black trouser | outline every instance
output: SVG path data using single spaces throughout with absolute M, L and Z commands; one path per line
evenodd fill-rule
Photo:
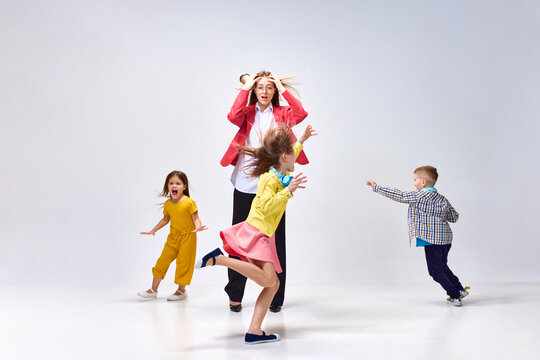
M 279 288 L 272 301 L 272 305 L 282 306 L 284 299 L 286 275 L 286 260 L 285 237 L 285 213 L 284 213 L 278 226 L 275 233 L 276 247 L 277 253 L 283 272 L 277 275 L 280 282 Z M 242 193 L 235 188 L 233 198 L 233 217 L 232 224 L 234 225 L 246 220 L 249 214 L 252 202 L 256 194 Z M 229 281 L 225 288 L 230 300 L 234 302 L 242 302 L 247 278 L 232 269 L 228 269 L 228 275 Z M 230 256 L 230 257 L 238 259 L 238 257 Z
M 464 290 L 464 289 L 459 280 L 451 271 L 447 264 L 448 254 L 452 244 L 446 245 L 429 245 L 425 246 L 425 252 L 429 275 L 443 287 L 451 298 L 459 298 L 459 291 Z

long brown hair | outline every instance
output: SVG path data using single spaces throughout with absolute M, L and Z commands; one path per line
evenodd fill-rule
M 258 100 L 254 90 L 258 85 L 259 81 L 264 77 L 269 77 L 272 73 L 265 70 L 260 70 L 255 76 L 257 79 L 251 91 L 250 92 L 248 105 L 252 105 L 256 104 Z M 298 91 L 293 86 L 292 82 L 290 82 L 291 76 L 287 76 L 279 79 L 282 84 L 286 89 L 294 91 L 298 95 L 299 95 Z M 280 106 L 280 96 L 279 92 L 276 87 L 273 97 L 271 101 L 273 107 Z
M 168 188 L 168 184 L 171 178 L 175 176 L 179 178 L 183 183 L 185 186 L 185 190 L 184 188 L 183 194 L 189 197 L 189 184 L 187 176 L 184 172 L 176 170 L 174 170 L 167 175 L 163 188 L 163 189 L 161 193 L 159 193 L 159 196 L 168 197 L 170 198 L 170 196 Z
M 268 171 L 272 167 L 278 167 L 281 154 L 290 154 L 294 152 L 292 138 L 290 132 L 290 128 L 284 125 L 279 127 L 269 130 L 264 137 L 262 141 L 262 146 L 256 149 L 243 146 L 239 146 L 240 151 L 253 157 L 253 160 L 245 167 L 251 169 L 246 173 L 250 176 L 257 177 Z

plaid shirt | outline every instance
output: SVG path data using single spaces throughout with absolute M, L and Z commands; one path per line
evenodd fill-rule
M 435 245 L 444 245 L 452 243 L 452 232 L 448 223 L 449 222 L 455 223 L 458 219 L 459 215 L 446 198 L 435 191 L 424 191 L 420 190 L 405 192 L 395 189 L 383 187 L 375 185 L 373 191 L 377 192 L 393 200 L 403 203 L 409 204 L 408 215 L 409 237 L 409 243 L 418 238 Z

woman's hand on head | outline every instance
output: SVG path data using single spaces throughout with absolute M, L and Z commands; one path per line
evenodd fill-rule
M 292 193 L 297 189 L 300 188 L 305 188 L 305 186 L 301 185 L 307 182 L 307 176 L 303 176 L 303 173 L 299 173 L 296 177 L 293 178 L 288 186 L 289 191 Z
M 300 137 L 299 141 L 301 144 L 305 144 L 303 143 L 312 136 L 315 136 L 319 134 L 314 130 L 313 129 L 311 125 L 308 125 L 305 130 L 301 137 Z
M 252 75 L 246 74 L 246 80 L 244 84 L 241 89 L 251 91 L 254 86 L 257 79 L 257 77 L 256 75 Z
M 268 79 L 274 83 L 277 89 L 280 93 L 282 93 L 286 90 L 279 78 L 279 77 L 274 74 L 272 74 L 268 76 Z

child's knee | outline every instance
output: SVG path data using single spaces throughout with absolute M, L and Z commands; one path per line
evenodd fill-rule
M 280 285 L 280 281 L 278 277 L 276 276 L 275 275 L 275 280 L 274 284 L 272 288 L 273 288 L 275 294 L 278 290 Z
M 273 283 L 271 287 L 275 293 L 279 289 L 280 283 L 279 279 L 275 273 L 273 275 Z
M 275 289 L 277 292 L 277 290 L 279 286 L 279 280 L 277 277 L 275 273 L 270 273 L 266 276 L 265 276 L 261 284 L 263 287 L 268 288 Z

